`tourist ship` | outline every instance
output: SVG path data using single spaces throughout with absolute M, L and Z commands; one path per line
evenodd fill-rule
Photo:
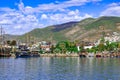
M 24 58 L 35 57 L 39 57 L 41 56 L 37 53 L 30 52 L 24 51 L 19 51 L 21 52 L 16 52 L 15 55 L 16 58 Z
M 0 57 L 10 57 L 11 56 L 10 51 L 10 49 L 8 48 L 0 48 Z
M 40 57 L 39 52 L 40 51 L 30 51 L 29 48 L 28 50 L 26 45 L 20 45 L 19 47 L 19 51 L 16 51 L 15 54 L 16 58 L 23 58 L 36 57 Z
M 1 41 L 0 46 L 0 57 L 10 57 L 12 55 L 10 53 L 11 49 L 5 46 L 4 43 L 4 37 L 5 33 L 1 25 L 0 32 L 0 43 Z

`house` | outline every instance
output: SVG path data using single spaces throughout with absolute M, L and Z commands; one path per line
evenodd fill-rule
M 51 50 L 50 51 L 51 46 L 51 42 L 41 41 L 42 42 L 39 42 L 40 46 L 41 47 L 39 48 L 45 52 L 50 52 Z

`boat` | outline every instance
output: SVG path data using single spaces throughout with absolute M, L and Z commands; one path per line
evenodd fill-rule
M 88 53 L 87 57 L 94 57 L 94 53 Z
M 31 51 L 30 55 L 32 56 L 30 57 L 40 57 L 39 51 Z
M 100 55 L 96 55 L 97 58 L 102 56 Z
M 24 51 L 19 51 L 21 52 L 16 52 L 15 54 L 16 58 L 26 58 L 31 57 L 31 56 L 30 52 Z
M 83 58 L 81 57 L 85 58 L 87 56 L 85 55 L 80 54 L 79 57 L 80 57 Z
M 12 54 L 8 54 L 0 53 L 0 57 L 10 57 L 11 55 Z
M 96 53 L 96 58 L 102 57 L 102 54 L 98 53 L 97 55 Z
M 12 49 L 6 46 L 5 45 L 5 38 L 4 34 L 5 32 L 2 26 L 0 28 L 0 57 L 10 57 L 11 56 L 10 52 L 11 50 Z
M 36 50 L 36 52 L 34 51 L 30 52 L 26 51 L 19 51 L 21 52 L 16 52 L 15 54 L 16 58 L 23 58 L 36 57 L 40 57 L 40 56 Z
M 79 56 L 81 58 L 85 58 L 86 56 L 86 54 L 84 53 L 80 53 Z
M 11 56 L 10 51 L 10 49 L 8 48 L 0 48 L 0 57 L 10 57 Z

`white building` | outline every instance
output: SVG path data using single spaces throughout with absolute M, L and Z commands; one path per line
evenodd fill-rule
M 110 36 L 111 35 L 104 37 L 105 41 L 113 42 L 117 42 L 120 41 L 120 34 L 116 32 L 112 32 L 114 33 Z M 101 39 L 100 39 L 94 44 L 97 45 L 100 43 Z

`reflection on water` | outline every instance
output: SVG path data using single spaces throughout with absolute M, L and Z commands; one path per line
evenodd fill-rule
M 0 80 L 120 80 L 120 58 L 88 58 L 70 57 L 53 57 L 55 58 L 49 57 L 41 57 L 39 58 L 16 58 L 18 59 L 10 58 L 0 58 Z

